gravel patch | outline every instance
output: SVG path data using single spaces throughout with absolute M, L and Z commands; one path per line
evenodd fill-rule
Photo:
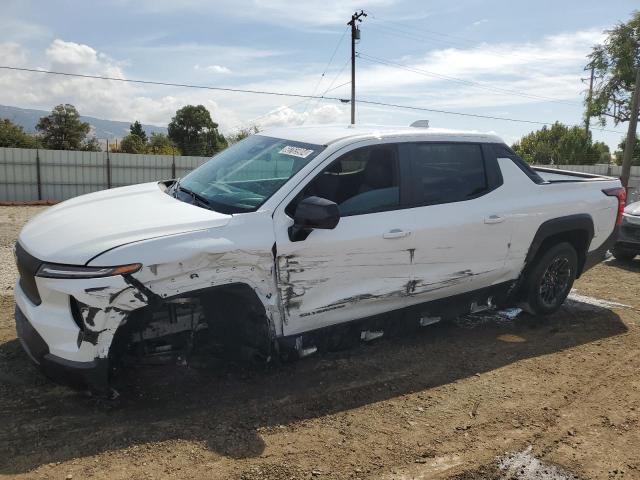
M 522 452 L 508 454 L 499 459 L 498 466 L 502 474 L 502 479 L 507 480 L 515 479 L 522 480 L 578 480 L 578 477 L 562 468 L 542 461 L 535 457 L 532 453 L 532 447 L 530 446 Z

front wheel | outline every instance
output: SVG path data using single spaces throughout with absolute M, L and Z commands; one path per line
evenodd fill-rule
M 535 260 L 535 264 L 529 274 L 526 283 L 526 309 L 531 313 L 539 315 L 547 315 L 557 311 L 565 300 L 571 289 L 577 273 L 577 253 L 571 244 L 565 242 L 553 246 Z

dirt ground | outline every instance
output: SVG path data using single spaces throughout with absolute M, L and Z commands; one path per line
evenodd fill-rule
M 143 367 L 128 372 L 120 404 L 110 406 L 51 383 L 32 367 L 15 337 L 12 292 L 15 275 L 11 247 L 22 224 L 40 209 L 36 207 L 1 207 L 0 218 L 0 475 L 14 478 L 74 478 L 144 479 L 159 478 L 281 479 L 471 479 L 528 478 L 640 479 L 640 256 L 630 266 L 609 260 L 590 271 L 576 283 L 577 295 L 556 314 L 544 320 L 523 314 L 512 320 L 491 316 L 474 323 L 467 320 L 425 327 L 418 336 L 380 340 L 345 352 L 315 356 L 261 373 L 230 367 L 212 371 L 181 367 Z M 591 297 L 625 305 L 592 302 Z

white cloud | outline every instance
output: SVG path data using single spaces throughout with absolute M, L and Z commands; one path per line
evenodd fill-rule
M 77 66 L 92 66 L 96 64 L 98 60 L 98 56 L 96 50 L 87 45 L 64 41 L 56 38 L 47 49 L 46 52 L 47 57 L 55 64 Z
M 489 20 L 485 18 L 480 20 L 479 20 L 472 23 L 473 26 L 479 26 L 483 24 L 488 22 Z
M 165 87 L 18 72 L 0 74 L 0 104 L 49 109 L 59 103 L 74 103 L 82 114 L 117 120 L 131 121 L 137 119 L 146 123 L 166 125 L 177 109 L 189 103 L 206 105 L 223 131 L 253 123 L 263 126 L 348 122 L 349 105 L 329 101 L 319 102 L 292 98 L 290 102 L 279 97 Z M 495 87 L 579 102 L 583 86 L 579 80 L 589 47 L 602 38 L 600 31 L 581 31 L 546 37 L 535 43 L 486 44 L 476 48 L 450 48 L 431 51 L 423 55 L 389 59 L 414 68 L 436 72 L 443 75 L 483 82 Z M 537 120 L 556 120 L 556 113 L 544 111 L 539 100 L 507 95 L 445 80 L 358 60 L 358 97 L 431 108 L 458 110 L 500 106 L 506 116 L 518 105 L 538 103 L 535 112 L 524 116 Z M 31 58 L 43 58 L 40 64 L 30 60 L 29 67 L 49 69 L 57 65 L 63 70 L 123 78 L 127 76 L 124 64 L 87 45 L 56 39 L 44 52 L 30 51 L 16 43 L 0 43 L 0 60 L 23 65 Z M 283 62 L 270 61 L 275 66 L 259 80 L 249 83 L 239 81 L 233 65 L 211 54 L 216 63 L 201 63 L 198 71 L 232 75 L 237 88 L 310 94 L 318 80 L 318 74 L 305 74 L 308 64 L 297 64 L 292 67 Z M 409 112 L 359 105 L 360 120 L 375 123 L 409 123 Z M 339 64 L 329 71 L 317 91 L 323 92 L 338 71 Z M 348 99 L 349 89 L 347 85 L 327 95 Z M 344 72 L 333 84 L 339 85 L 349 80 L 348 72 Z M 421 118 L 431 118 L 429 113 L 413 112 Z M 186 71 L 177 80 L 190 81 Z M 581 106 L 576 104 L 576 119 L 581 115 Z M 160 77 L 148 80 L 166 80 Z
M 405 98 L 420 99 L 431 106 L 465 108 L 540 102 L 542 99 L 528 98 L 490 90 L 499 89 L 521 92 L 530 95 L 581 103 L 584 86 L 580 81 L 587 55 L 592 45 L 603 39 L 600 31 L 590 30 L 549 36 L 537 43 L 481 45 L 474 49 L 449 48 L 433 51 L 422 57 L 388 59 L 423 73 L 409 72 L 395 67 L 361 62 L 367 65 L 359 76 L 359 90 L 362 95 L 378 95 L 384 91 L 387 98 Z M 445 76 L 478 82 L 486 88 L 481 88 L 446 79 Z
M 197 64 L 194 67 L 195 70 L 204 70 L 208 72 L 219 74 L 227 74 L 231 73 L 231 70 L 227 67 L 219 65 L 215 65 L 201 66 Z
M 230 69 L 226 67 L 218 65 L 212 65 L 205 67 L 205 70 L 215 73 L 231 73 Z
M 307 124 L 320 124 L 343 123 L 348 121 L 348 110 L 333 104 L 327 104 L 313 108 L 309 111 L 304 110 L 301 112 L 286 106 L 277 109 L 271 113 L 265 115 L 258 121 L 248 123 L 254 123 L 262 128 L 298 125 Z

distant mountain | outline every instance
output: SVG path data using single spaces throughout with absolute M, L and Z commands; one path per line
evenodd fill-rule
M 129 126 L 135 119 L 130 122 L 115 121 L 86 116 L 81 116 L 82 121 L 89 123 L 92 127 L 91 135 L 95 135 L 99 140 L 121 138 L 129 133 Z M 26 132 L 31 133 L 36 133 L 35 127 L 41 117 L 48 115 L 50 111 L 27 109 L 9 106 L 0 105 L 0 119 L 7 118 L 13 122 L 23 127 Z M 149 125 L 142 125 L 148 136 L 152 133 L 167 133 L 167 128 Z

